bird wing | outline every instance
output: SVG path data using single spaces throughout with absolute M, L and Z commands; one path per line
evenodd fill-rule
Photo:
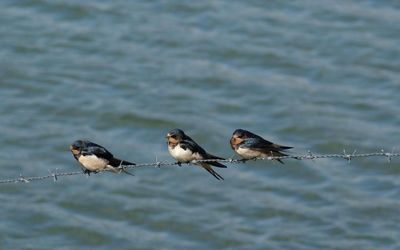
M 82 150 L 82 154 L 85 155 L 93 154 L 96 155 L 96 156 L 110 161 L 111 160 L 114 158 L 112 154 L 108 150 L 101 146 L 97 144 L 93 143 L 88 143 L 84 149 Z
M 290 148 L 292 147 L 283 146 L 276 144 L 273 143 L 264 139 L 256 138 L 249 138 L 245 140 L 242 145 L 245 147 L 250 148 L 253 150 L 254 150 L 266 153 L 270 152 L 272 152 L 270 151 L 279 153 L 279 151 L 285 150 Z
M 181 148 L 185 150 L 188 149 L 194 153 L 198 153 L 203 156 L 207 154 L 205 150 L 194 141 L 192 139 L 188 138 L 186 139 L 181 141 L 180 144 Z
M 223 158 L 212 155 L 208 153 L 200 146 L 193 140 L 189 137 L 187 136 L 184 140 L 180 142 L 180 146 L 185 150 L 188 149 L 194 153 L 197 153 L 201 155 L 202 159 L 225 159 Z M 226 166 L 220 163 L 216 162 L 207 162 L 207 163 L 216 167 L 224 168 L 228 168 Z

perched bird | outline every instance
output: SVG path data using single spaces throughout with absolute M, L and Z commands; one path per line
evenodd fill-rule
M 115 158 L 108 150 L 101 146 L 92 142 L 85 140 L 77 140 L 70 145 L 70 149 L 74 157 L 82 166 L 83 172 L 89 175 L 93 172 L 96 173 L 103 170 L 110 170 L 116 173 L 120 173 L 122 171 L 128 174 L 133 175 L 127 171 L 121 166 L 132 165 L 136 165 L 133 163 Z
M 280 151 L 283 151 L 293 147 L 284 146 L 272 143 L 273 142 L 268 141 L 261 137 L 248 131 L 242 129 L 238 129 L 234 131 L 232 136 L 230 140 L 230 144 L 233 150 L 238 154 L 245 160 L 259 158 L 259 157 L 282 156 L 288 156 Z M 284 162 L 280 159 L 276 159 L 282 163 Z
M 169 152 L 178 162 L 178 164 L 183 163 L 187 163 L 194 160 L 219 159 L 225 159 L 220 157 L 209 154 L 192 139 L 188 136 L 180 129 L 173 129 L 168 133 L 166 137 L 168 142 L 168 148 Z M 226 166 L 218 162 L 200 162 L 196 164 L 198 164 L 219 180 L 223 180 L 223 177 L 216 172 L 210 165 L 222 168 L 226 168 Z

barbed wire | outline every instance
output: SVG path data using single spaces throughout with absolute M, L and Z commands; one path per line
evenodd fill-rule
M 242 164 L 248 161 L 253 161 L 266 160 L 270 161 L 275 160 L 296 159 L 297 160 L 313 160 L 320 159 L 339 158 L 347 160 L 349 162 L 356 158 L 379 157 L 385 157 L 389 163 L 393 160 L 391 158 L 400 157 L 400 153 L 396 153 L 392 152 L 390 153 L 383 150 L 379 152 L 357 154 L 355 149 L 351 154 L 346 153 L 344 149 L 342 154 L 325 154 L 315 155 L 309 150 L 307 154 L 303 155 L 272 156 L 261 158 L 257 158 L 249 160 L 228 158 L 229 159 L 216 159 L 198 160 L 194 160 L 188 163 L 183 163 L 162 161 L 158 161 L 150 163 L 145 163 L 133 165 L 125 165 L 119 167 L 120 173 L 129 169 L 143 167 L 154 167 L 158 168 L 162 167 L 175 166 L 183 164 L 189 165 L 204 162 L 209 162 L 232 163 Z M 52 179 L 55 183 L 59 177 L 81 175 L 85 175 L 84 171 L 59 172 L 59 169 L 55 169 L 53 172 L 49 170 L 49 174 L 41 176 L 36 176 L 24 177 L 21 173 L 18 178 L 4 179 L 0 179 L 0 184 L 19 183 L 28 183 L 34 181 L 39 181 L 48 179 Z M 95 173 L 97 174 L 99 173 L 112 172 L 114 171 L 106 169 Z

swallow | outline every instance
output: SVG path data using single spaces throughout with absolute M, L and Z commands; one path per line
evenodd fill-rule
M 108 150 L 101 146 L 92 142 L 85 140 L 77 140 L 70 145 L 70 150 L 76 160 L 80 163 L 85 174 L 96 173 L 105 170 L 110 170 L 116 173 L 120 173 L 122 171 L 128 174 L 133 175 L 122 168 L 122 166 L 131 165 L 135 165 L 135 163 L 130 162 L 118 159 L 113 156 Z
M 284 146 L 273 143 L 257 135 L 242 129 L 238 129 L 234 131 L 230 140 L 230 144 L 232 149 L 245 160 L 274 156 L 287 156 L 286 154 L 281 152 L 282 151 L 293 148 L 293 147 Z M 280 159 L 275 159 L 278 161 L 283 164 L 283 161 Z
M 178 129 L 172 129 L 166 136 L 168 143 L 168 149 L 170 154 L 177 160 L 179 165 L 182 163 L 186 163 L 190 162 L 194 160 L 219 159 L 223 160 L 224 158 L 212 155 L 208 153 L 201 147 L 191 138 L 185 134 L 182 130 Z M 196 164 L 201 166 L 218 180 L 224 180 L 224 178 L 212 169 L 211 165 L 216 167 L 223 168 L 227 168 L 226 166 L 218 162 L 200 162 Z

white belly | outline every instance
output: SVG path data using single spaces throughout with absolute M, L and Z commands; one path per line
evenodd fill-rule
M 180 147 L 178 145 L 173 148 L 172 147 L 168 147 L 168 149 L 170 153 L 177 161 L 182 162 L 189 162 L 193 160 L 200 160 L 201 158 L 201 156 L 197 153 L 193 154 L 191 150 L 187 149 L 185 150 Z
M 235 152 L 241 156 L 246 159 L 250 159 L 258 157 L 262 157 L 263 155 L 263 153 L 245 148 L 239 147 Z
M 95 171 L 102 170 L 106 168 L 108 164 L 108 161 L 99 158 L 93 155 L 89 155 L 85 156 L 81 155 L 79 158 L 79 162 L 87 169 L 91 171 Z

